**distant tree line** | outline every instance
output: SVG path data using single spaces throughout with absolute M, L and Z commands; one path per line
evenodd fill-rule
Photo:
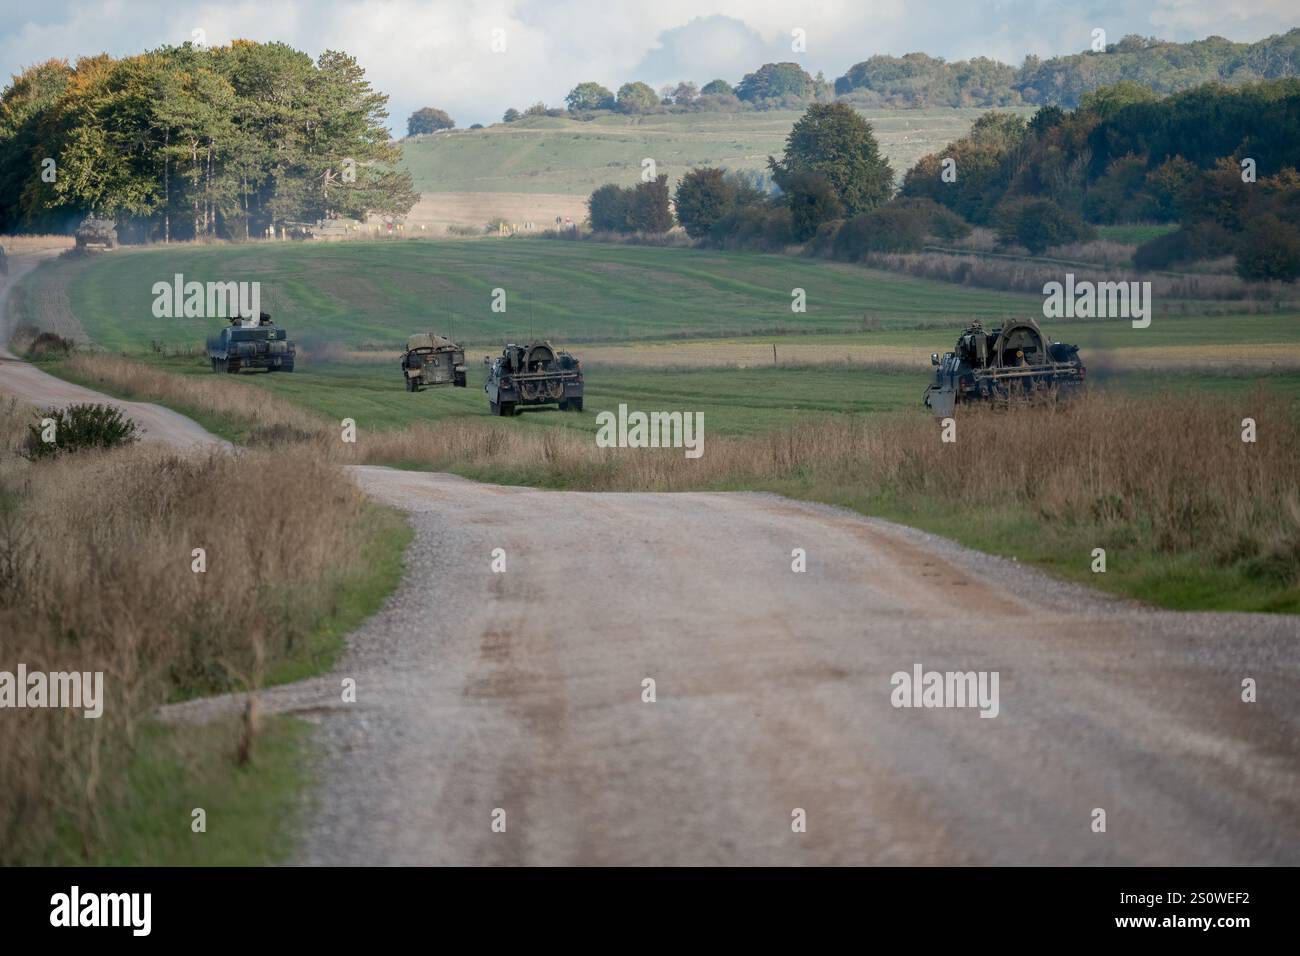
M 819 73 L 813 77 L 795 62 L 765 64 L 743 78 L 735 87 L 722 79 L 715 79 L 699 87 L 691 80 L 663 86 L 657 91 L 647 83 L 636 81 L 625 83 L 614 91 L 592 80 L 578 84 L 565 96 L 565 108 L 551 108 L 540 102 L 526 110 L 507 109 L 502 120 L 509 123 L 529 115 L 570 116 L 586 120 L 609 112 L 633 115 L 673 112 L 726 112 L 747 109 L 797 109 L 819 100 L 828 101 L 834 98 L 833 86 Z
M 1029 55 L 1019 68 L 984 58 L 950 63 L 918 52 L 899 57 L 879 55 L 857 64 L 835 81 L 835 93 L 862 107 L 991 107 L 1023 104 L 1077 107 L 1088 92 L 1127 81 L 1138 83 L 1157 94 L 1167 94 L 1210 83 L 1240 84 L 1258 80 L 1300 75 L 1300 28 L 1250 44 L 1230 42 L 1218 36 L 1180 44 L 1132 34 L 1098 52 L 1090 51 L 1045 59 Z
M 1030 54 L 1019 68 L 984 57 L 952 62 L 917 52 L 902 56 L 876 55 L 854 65 L 832 83 L 792 62 L 765 63 L 733 85 L 717 78 L 698 88 L 689 80 L 655 90 L 644 82 L 626 82 L 615 92 L 594 81 L 579 83 L 565 98 L 565 109 L 538 103 L 526 110 L 508 109 L 503 120 L 509 123 L 527 115 L 571 116 L 585 120 L 609 112 L 637 115 L 650 113 L 801 109 L 813 103 L 842 100 L 860 108 L 1003 107 L 1022 105 L 1054 105 L 1075 109 L 1090 91 L 1131 82 L 1157 94 L 1168 94 L 1211 83 L 1238 85 L 1264 79 L 1300 76 L 1300 32 L 1300 28 L 1253 43 L 1235 43 L 1219 37 L 1179 44 L 1132 34 L 1098 52 L 1089 51 L 1044 60 Z
M 1087 235 L 1090 224 L 1133 222 L 1177 223 L 1180 229 L 1140 248 L 1134 261 L 1144 268 L 1166 268 L 1181 262 L 1233 255 L 1243 277 L 1292 279 L 1300 275 L 1300 196 L 1296 171 L 1300 166 L 1300 77 L 1233 87 L 1209 85 L 1162 98 L 1133 83 L 1122 83 L 1085 94 L 1076 111 L 1044 106 L 1028 122 L 1009 114 L 987 114 L 975 123 L 970 133 L 941 152 L 922 158 L 904 177 L 902 195 L 930 199 L 975 224 L 992 226 L 1008 238 L 1023 230 L 1020 243 L 1034 251 Z M 1036 235 L 1024 215 L 1049 218 L 1055 226 Z M 945 181 L 945 164 L 955 173 L 955 181 Z M 1277 255 L 1263 256 L 1264 246 L 1272 246 Z
M 327 50 L 316 60 L 283 44 L 237 41 L 226 47 L 171 46 L 118 60 L 105 55 L 81 58 L 73 65 L 53 59 L 27 69 L 0 93 L 0 231 L 31 230 L 66 231 L 88 214 L 117 220 L 122 237 L 141 241 L 261 235 L 272 225 L 370 213 L 404 216 L 418 199 L 409 173 L 395 168 L 401 154 L 385 128 L 387 97 L 373 90 L 353 57 Z
M 953 242 L 977 225 L 992 228 L 1001 243 L 1039 254 L 1052 247 L 1095 238 L 1097 224 L 1152 222 L 1177 224 L 1176 229 L 1138 248 L 1134 264 L 1157 269 L 1201 259 L 1234 255 L 1239 275 L 1251 280 L 1300 279 L 1300 77 L 1237 86 L 1209 85 L 1162 98 L 1131 82 L 1087 92 L 1075 111 L 1045 105 L 1028 121 L 1014 114 L 991 112 L 979 117 L 966 136 L 915 163 L 895 195 L 893 171 L 881 154 L 870 124 L 847 103 L 812 104 L 791 129 L 782 159 L 768 158 L 773 190 L 758 189 L 736 173 L 713 167 L 691 169 L 676 185 L 673 215 L 667 212 L 664 176 L 656 182 L 656 217 L 628 214 L 641 185 L 629 191 L 606 185 L 591 196 L 592 228 L 620 232 L 666 232 L 675 217 L 690 238 L 716 247 L 778 250 L 799 243 L 808 253 L 855 261 L 872 252 L 921 252 L 926 241 Z

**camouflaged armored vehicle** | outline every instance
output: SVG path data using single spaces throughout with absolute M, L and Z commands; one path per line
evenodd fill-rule
M 1078 347 L 1050 341 L 1033 320 L 1012 320 L 987 332 L 977 320 L 958 337 L 954 351 L 943 354 L 932 353 L 931 360 L 936 369 L 934 382 L 925 390 L 924 402 L 938 418 L 951 416 L 958 404 L 973 402 L 1004 403 L 1059 398 L 1084 387 L 1086 370 L 1078 355 Z
M 287 339 L 287 331 L 276 325 L 267 313 L 261 313 L 256 323 L 236 317 L 219 334 L 208 339 L 207 350 L 214 371 L 221 373 L 236 373 L 246 368 L 260 368 L 270 372 L 293 372 L 296 349 L 294 343 Z
M 446 337 L 429 332 L 408 336 L 406 352 L 402 355 L 401 366 L 407 392 L 420 391 L 423 387 L 450 384 L 456 387 L 466 387 L 466 371 L 464 350 Z
M 502 355 L 490 364 L 488 377 L 485 386 L 492 415 L 513 416 L 516 407 L 555 404 L 562 410 L 581 411 L 583 406 L 583 379 L 580 362 L 568 352 L 558 351 L 547 341 L 535 341 L 525 346 L 510 344 L 503 349 Z
M 118 239 L 115 220 L 97 218 L 89 215 L 81 223 L 75 233 L 75 251 L 79 254 L 86 255 L 115 249 L 118 243 Z

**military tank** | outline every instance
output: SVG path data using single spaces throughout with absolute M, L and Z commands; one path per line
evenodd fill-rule
M 958 404 L 979 402 L 997 404 L 1057 399 L 1084 388 L 1086 370 L 1075 346 L 1049 340 L 1032 319 L 1009 321 L 988 331 L 977 321 L 968 326 L 957 340 L 954 350 L 943 355 L 932 353 L 931 362 L 936 367 L 935 380 L 925 390 L 924 403 L 938 417 L 950 417 Z
M 236 373 L 246 368 L 260 368 L 270 372 L 293 372 L 296 352 L 295 344 L 287 338 L 287 331 L 275 324 L 267 313 L 260 313 L 257 322 L 246 321 L 238 317 L 232 318 L 230 325 L 222 329 L 219 334 L 208 339 L 207 351 L 214 372 L 225 373 Z
M 447 338 L 433 333 L 420 333 L 408 337 L 406 350 L 401 359 L 401 366 L 407 392 L 418 392 L 424 387 L 450 384 L 456 387 L 466 387 L 466 370 L 464 349 Z
M 490 363 L 488 376 L 485 386 L 492 415 L 512 416 L 517 407 L 557 404 L 560 410 L 581 411 L 583 406 L 583 378 L 580 361 L 568 352 L 557 350 L 547 341 L 538 340 L 526 345 L 507 344 L 497 359 Z

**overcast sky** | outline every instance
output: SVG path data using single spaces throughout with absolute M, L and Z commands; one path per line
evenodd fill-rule
M 403 134 L 408 113 L 427 104 L 448 110 L 460 126 L 497 121 L 508 106 L 522 108 L 539 99 L 556 106 L 575 83 L 593 79 L 613 89 L 627 80 L 644 80 L 656 87 L 687 78 L 701 85 L 717 76 L 732 82 L 767 60 L 794 60 L 831 80 L 871 54 L 922 51 L 952 60 L 984 55 L 1018 65 L 1026 53 L 1048 56 L 1087 48 L 1093 28 L 1104 28 L 1111 43 L 1130 32 L 1181 41 L 1216 35 L 1247 42 L 1300 25 L 1295 0 L 1141 0 L 1137 2 L 1017 0 L 983 3 L 966 0 L 583 0 L 0 0 L 0 76 L 6 78 L 37 61 L 105 52 L 118 56 L 188 39 L 202 29 L 210 46 L 237 38 L 285 42 L 315 56 L 325 49 L 342 49 L 357 57 L 376 87 L 390 96 L 391 127 Z M 791 31 L 804 30 L 807 52 L 791 52 Z

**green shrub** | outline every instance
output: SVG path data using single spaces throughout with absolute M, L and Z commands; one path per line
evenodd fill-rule
M 1244 230 L 1238 246 L 1236 270 L 1241 279 L 1257 281 L 1276 280 L 1294 283 L 1300 276 L 1300 230 L 1272 215 L 1265 215 L 1251 220 Z
M 813 238 L 809 240 L 805 246 L 805 254 L 816 257 L 829 258 L 834 255 L 834 243 L 838 234 L 844 223 L 843 219 L 835 219 L 821 224 Z
M 814 237 L 823 222 L 843 218 L 845 210 L 828 178 L 820 173 L 805 171 L 797 171 L 784 177 L 785 201 L 791 215 L 793 239 L 799 243 Z
M 886 208 L 894 207 L 905 210 L 918 219 L 925 236 L 931 236 L 947 242 L 953 242 L 964 238 L 971 233 L 972 227 L 958 214 L 928 197 L 899 197 L 891 201 Z
M 24 455 L 31 460 L 54 457 L 64 452 L 70 453 L 87 449 L 108 449 L 132 444 L 139 439 L 140 431 L 135 422 L 123 415 L 119 408 L 102 404 L 76 404 L 63 409 L 51 408 L 41 413 L 42 422 L 30 425 Z M 52 441 L 46 441 L 46 434 L 52 434 Z
M 607 231 L 618 232 L 628 231 L 628 217 L 632 191 L 611 183 L 599 187 L 591 193 L 588 201 L 589 219 L 592 229 L 599 232 Z
M 714 223 L 733 209 L 735 205 L 736 191 L 722 168 L 704 167 L 690 170 L 679 182 L 675 196 L 675 207 L 677 219 L 691 238 L 699 239 L 708 235 Z
M 65 356 L 71 353 L 76 345 L 73 339 L 63 337 L 51 332 L 41 332 L 33 340 L 27 351 L 30 356 L 35 357 L 58 354 Z
M 889 205 L 848 219 L 837 233 L 833 245 L 833 253 L 836 258 L 848 261 L 857 261 L 869 252 L 916 252 L 923 248 L 925 232 L 925 217 L 917 214 L 916 210 L 898 205 Z
M 1139 269 L 1164 269 L 1176 264 L 1192 262 L 1229 254 L 1236 250 L 1236 238 L 1217 222 L 1207 219 L 1190 224 L 1160 236 L 1138 247 L 1134 254 L 1134 266 Z
M 998 207 L 993 216 L 999 242 L 1005 245 L 1019 244 L 1029 250 L 1030 254 L 1038 255 L 1053 246 L 1093 239 L 1097 232 L 1075 214 L 1063 208 L 1050 199 L 1033 198 L 1009 200 Z
M 763 248 L 773 251 L 779 251 L 794 241 L 794 235 L 791 210 L 783 207 L 775 207 L 767 210 L 763 221 L 762 242 Z
M 632 189 L 627 212 L 627 225 L 633 231 L 654 234 L 669 232 L 673 226 L 673 216 L 666 174 L 660 174 L 655 180 L 637 183 Z
M 790 210 L 784 207 L 774 207 L 764 204 L 756 203 L 738 207 L 716 221 L 710 231 L 709 243 L 718 247 L 730 249 L 748 249 L 762 251 L 779 251 L 792 242 Z

